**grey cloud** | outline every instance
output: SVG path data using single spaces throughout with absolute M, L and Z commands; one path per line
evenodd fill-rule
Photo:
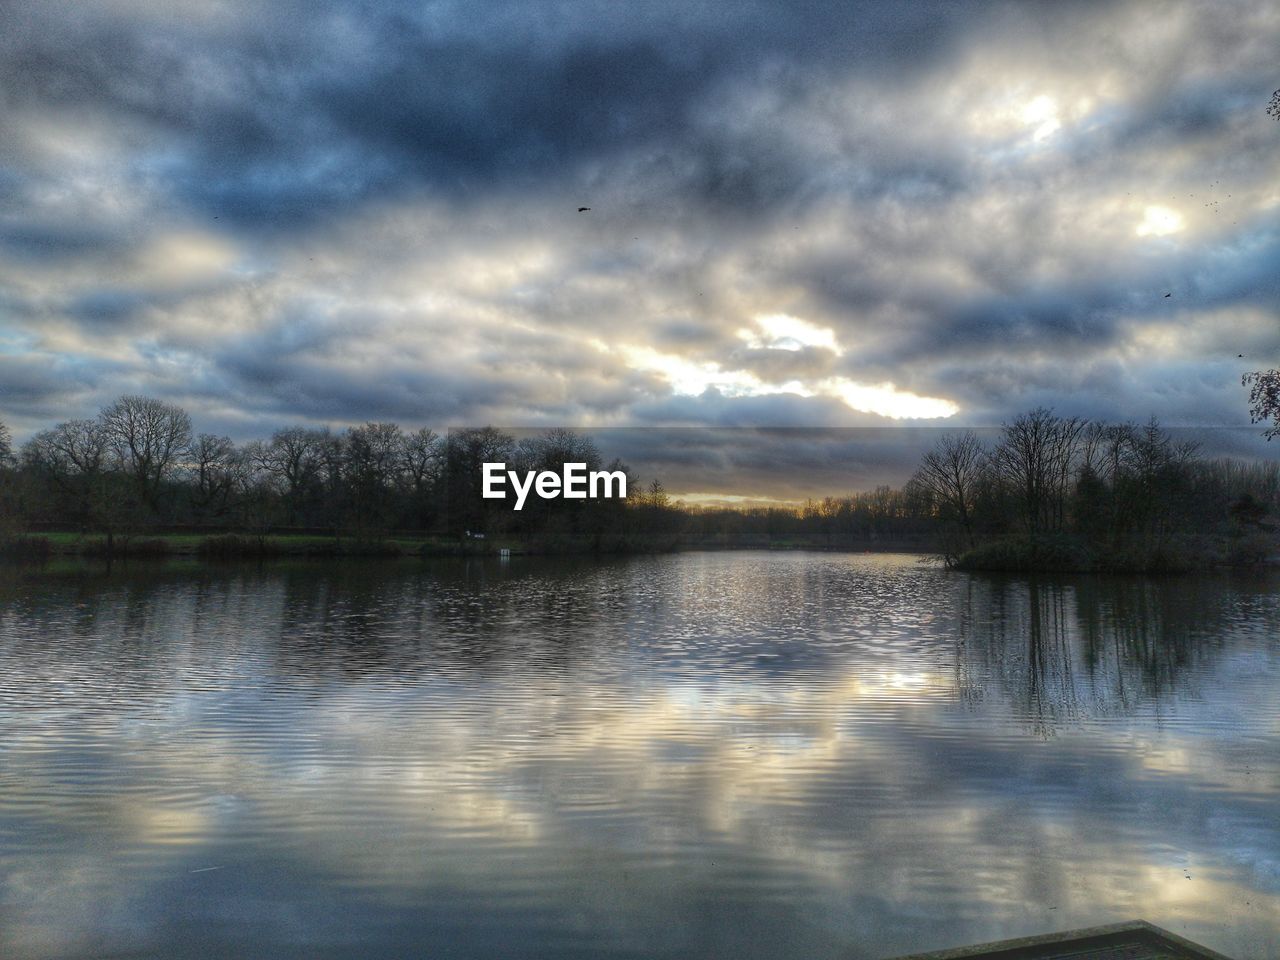
M 816 3 L 748 7 L 738 11 L 729 30 L 722 14 L 708 7 L 675 3 L 642 13 L 585 3 L 559 8 L 520 4 L 491 4 L 441 19 L 404 2 L 362 7 L 328 3 L 241 8 L 239 22 L 161 21 L 138 13 L 131 19 L 58 3 L 25 12 L 12 32 L 2 81 L 16 107 L 32 112 L 60 110 L 116 117 L 137 128 L 142 144 L 178 152 L 169 181 L 195 205 L 259 223 L 325 215 L 327 209 L 418 182 L 446 191 L 492 184 L 496 176 L 520 181 L 630 146 L 674 143 L 690 133 L 690 111 L 708 92 L 768 56 L 820 65 L 873 62 L 901 68 L 955 42 L 975 12 L 959 17 L 950 5 L 929 3 L 894 12 L 875 4 L 832 5 Z M 739 202 L 759 188 L 734 159 L 712 157 L 704 164 L 706 196 Z
M 795 2 L 741 7 L 731 17 L 717 4 L 503 3 L 481 5 L 184 3 L 179 10 L 50 2 L 18 9 L 0 43 L 0 288 L 0 349 L 40 359 L 7 367 L 0 415 L 11 421 L 39 409 L 80 408 L 129 389 L 186 399 L 245 432 L 290 419 L 340 423 L 379 417 L 443 425 L 575 423 L 866 426 L 888 422 L 829 397 L 774 394 L 780 384 L 837 376 L 958 402 L 963 422 L 993 423 L 1034 402 L 1098 416 L 1143 418 L 1153 412 L 1190 422 L 1246 421 L 1237 352 L 1270 366 L 1280 345 L 1280 222 L 1273 202 L 1280 129 L 1263 115 L 1280 21 L 1268 4 L 1175 3 L 1153 31 L 1143 4 L 974 5 Z M 737 332 L 777 312 L 832 330 L 841 350 L 747 350 Z M 761 396 L 711 388 L 691 397 L 626 349 L 762 381 Z M 225 242 L 232 252 L 182 276 L 161 238 L 184 233 Z M 1186 222 L 1167 238 L 1135 236 L 1145 206 L 1167 204 Z M 1038 96 L 1050 97 L 1061 127 L 1038 142 L 1021 112 Z
M 692 320 L 674 320 L 663 324 L 652 332 L 655 342 L 677 350 L 686 347 L 696 348 L 709 346 L 719 342 L 720 337 L 705 325 Z
M 837 355 L 832 351 L 824 348 L 807 347 L 799 350 L 777 349 L 744 349 L 734 352 L 733 358 L 742 368 L 758 375 L 767 382 L 786 382 L 792 380 L 822 379 L 832 374 L 836 366 Z
M 65 225 L 38 223 L 17 223 L 0 227 L 0 246 L 8 256 L 22 262 L 50 262 L 67 261 L 114 246 L 117 242 L 108 229 L 69 224 Z
M 668 490 L 676 495 L 711 492 L 731 496 L 758 497 L 763 490 L 776 499 L 799 500 L 870 489 L 880 484 L 898 484 L 913 471 L 921 456 L 942 432 L 937 429 L 880 425 L 860 428 L 800 428 L 745 426 L 655 427 L 589 431 L 601 449 L 617 453 L 626 461 L 636 479 L 645 482 L 659 476 Z
M 103 324 L 110 326 L 122 324 L 135 318 L 138 314 L 149 303 L 149 298 L 146 294 L 135 291 L 119 290 L 102 290 L 83 295 L 77 298 L 65 309 L 69 316 L 92 326 Z

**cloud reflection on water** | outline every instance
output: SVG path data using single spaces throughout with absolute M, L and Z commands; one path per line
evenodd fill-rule
M 313 567 L 5 584 L 0 619 L 5 764 L 0 776 L 0 945 L 17 957 L 146 947 L 181 956 L 192 932 L 228 956 L 243 936 L 279 946 L 279 955 L 414 943 L 520 956 L 677 954 L 881 956 L 916 948 L 1143 915 L 1243 958 L 1280 949 L 1280 744 L 1277 740 L 1277 603 L 1267 584 L 1245 580 L 1007 582 L 948 574 L 904 558 L 728 553 L 587 564 L 446 565 L 375 571 Z

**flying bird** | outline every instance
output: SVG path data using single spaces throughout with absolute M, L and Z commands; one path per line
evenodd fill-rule
M 1166 298 L 1167 298 L 1171 297 L 1171 293 L 1167 292 L 1164 296 Z
M 590 207 L 580 206 L 577 210 L 578 213 L 590 211 L 591 209 Z

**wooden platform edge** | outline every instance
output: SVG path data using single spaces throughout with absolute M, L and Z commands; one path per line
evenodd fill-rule
M 1050 957 L 1054 946 L 1088 947 L 1093 940 L 1100 949 L 1138 934 L 1153 938 L 1186 953 L 1188 960 L 1231 960 L 1231 958 L 1143 920 L 1133 920 L 1124 922 L 1047 934 L 1017 938 L 896 957 L 890 960 L 1017 960 L 1041 956 Z

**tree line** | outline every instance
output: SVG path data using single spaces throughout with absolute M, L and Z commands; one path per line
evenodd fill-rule
M 991 443 L 969 430 L 944 435 L 924 457 L 908 483 L 788 507 L 698 507 L 672 501 L 658 479 L 643 487 L 629 476 L 627 500 L 545 500 L 532 497 L 518 514 L 509 503 L 481 497 L 481 463 L 500 461 L 517 470 L 559 470 L 565 462 L 583 462 L 589 470 L 630 470 L 618 460 L 607 463 L 592 439 L 566 429 L 519 438 L 491 427 L 439 433 L 376 421 L 338 431 L 297 426 L 281 429 L 265 440 L 236 444 L 229 437 L 195 432 L 185 410 L 154 398 L 125 395 L 102 409 L 96 418 L 65 421 L 37 434 L 17 449 L 0 423 L 0 537 L 65 529 L 101 538 L 107 551 L 151 531 L 235 532 L 258 538 L 294 531 L 365 541 L 409 535 L 461 541 L 508 537 L 535 549 L 657 549 L 674 546 L 792 546 L 937 550 L 952 564 L 1008 568 L 1171 569 L 1212 559 L 1258 559 L 1276 551 L 1270 516 L 1280 509 L 1280 468 L 1273 464 L 1203 459 L 1194 444 L 1180 443 L 1157 424 L 1103 424 L 1038 408 L 1008 421 Z
M 1280 465 L 1269 463 L 1203 459 L 1195 442 L 1178 442 L 1154 420 L 1144 424 L 1109 424 L 1058 415 L 1041 407 L 1005 423 L 997 441 L 986 445 L 972 430 L 944 436 L 924 457 L 907 488 L 927 501 L 937 521 L 939 547 L 950 562 L 972 567 L 1143 570 L 1179 569 L 1215 561 L 1257 561 L 1277 552 L 1275 529 L 1268 518 L 1280 508 Z
M 39 433 L 14 451 L 8 431 L 0 424 L 0 469 L 4 469 L 4 497 L 0 507 L 10 528 L 69 529 L 103 537 L 109 551 L 116 543 L 149 531 L 188 526 L 202 530 L 234 530 L 263 536 L 270 532 L 307 531 L 369 540 L 401 532 L 478 539 L 493 535 L 600 538 L 629 529 L 622 519 L 628 505 L 610 500 L 531 501 L 518 514 L 504 501 L 483 499 L 480 487 L 481 463 L 500 460 L 519 470 L 559 469 L 564 462 L 583 462 L 590 471 L 605 467 L 603 456 L 590 438 L 562 429 L 520 439 L 491 427 L 451 431 L 443 436 L 430 429 L 406 430 L 391 422 L 371 422 L 339 432 L 298 426 L 277 430 L 269 439 L 236 445 L 229 437 L 193 431 L 190 416 L 178 406 L 143 396 L 122 396 L 91 419 L 68 420 Z M 645 499 L 637 496 L 630 505 L 634 520 L 644 513 Z M 616 459 L 606 469 L 627 469 Z

